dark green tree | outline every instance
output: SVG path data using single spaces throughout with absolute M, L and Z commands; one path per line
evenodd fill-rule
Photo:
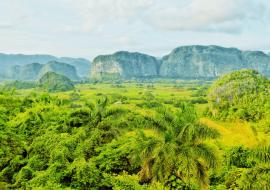
M 141 169 L 139 173 L 141 182 L 158 181 L 165 182 L 172 175 L 174 175 L 182 181 L 190 184 L 193 178 L 202 187 L 206 187 L 208 183 L 207 170 L 210 168 L 215 168 L 217 165 L 217 158 L 214 149 L 205 142 L 205 140 L 217 138 L 219 134 L 217 131 L 199 123 L 197 119 L 195 111 L 193 107 L 185 103 L 183 103 L 177 112 L 173 112 L 167 109 L 161 109 L 157 110 L 156 114 L 152 116 L 146 116 L 146 118 L 149 122 L 149 127 L 155 130 L 152 135 L 148 135 L 144 132 L 138 133 L 136 137 L 136 147 L 133 152 L 133 159 L 141 163 Z

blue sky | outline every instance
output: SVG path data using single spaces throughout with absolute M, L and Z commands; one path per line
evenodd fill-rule
M 9 53 L 42 54 L 51 54 L 59 56 L 82 57 L 91 59 L 100 54 L 106 54 L 121 50 L 144 52 L 156 56 L 162 56 L 168 53 L 177 46 L 198 44 L 203 45 L 213 44 L 228 47 L 236 47 L 246 50 L 257 50 L 270 51 L 270 0 L 264 0 L 145 0 L 0 0 L 0 52 Z

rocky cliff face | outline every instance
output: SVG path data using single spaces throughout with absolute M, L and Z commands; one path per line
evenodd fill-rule
M 258 51 L 243 51 L 242 54 L 243 60 L 245 64 L 245 68 L 249 68 L 254 69 L 258 71 L 264 75 L 268 77 L 270 77 L 270 55 L 268 55 L 262 52 Z
M 131 78 L 156 77 L 157 77 L 159 73 L 160 61 L 155 58 L 155 57 L 144 54 L 138 53 L 122 52 L 124 51 L 110 55 L 105 55 L 99 56 L 95 58 L 92 64 L 91 75 L 92 78 L 112 77 Z
M 217 46 L 184 46 L 175 49 L 167 56 L 163 57 L 161 66 L 160 70 L 160 74 L 162 77 L 177 78 L 191 79 L 204 78 L 215 78 L 226 73 L 236 70 L 247 68 L 253 69 L 257 70 L 263 74 L 270 77 L 270 56 L 262 52 L 256 51 L 241 51 L 235 48 L 225 48 Z
M 209 78 L 216 77 L 220 75 L 230 71 L 239 69 L 243 66 L 241 58 L 241 51 L 232 48 L 230 49 L 213 46 L 183 46 L 185 47 L 180 47 L 173 50 L 169 55 L 165 56 L 162 60 L 163 60 L 160 71 L 160 75 L 163 77 L 176 78 Z
M 8 70 L 16 65 L 17 66 L 21 66 L 33 63 L 36 63 L 45 64 L 51 61 L 54 61 L 66 63 L 75 67 L 80 77 L 86 77 L 88 76 L 90 71 L 91 65 L 90 61 L 80 58 L 59 57 L 57 57 L 49 55 L 33 55 L 13 54 L 4 54 L 0 53 L 0 78 L 4 78 L 4 76 Z
M 21 66 L 15 66 L 8 68 L 5 77 L 7 79 L 13 80 L 32 81 L 37 80 L 46 73 L 49 72 L 54 72 L 58 74 L 64 75 L 72 80 L 79 80 L 79 78 L 76 72 L 76 68 L 73 66 L 65 63 L 55 62 L 57 61 L 52 61 L 46 64 L 34 63 L 33 63 Z
M 155 77 L 189 79 L 209 79 L 219 77 L 219 76 L 232 71 L 247 68 L 254 69 L 267 76 L 270 77 L 270 56 L 260 51 L 244 51 L 234 48 L 226 48 L 218 46 L 183 46 L 173 50 L 169 55 L 165 56 L 160 60 L 148 55 L 138 53 L 120 52 L 110 55 L 99 56 L 94 59 L 93 63 L 91 76 L 94 77 L 105 75 L 111 77 L 134 78 L 147 77 L 151 76 Z

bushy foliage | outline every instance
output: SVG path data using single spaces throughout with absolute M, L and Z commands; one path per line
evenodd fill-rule
M 256 147 L 248 150 L 247 149 L 245 150 L 249 152 L 247 157 L 244 158 L 245 161 L 243 163 L 243 158 L 239 163 L 241 164 L 238 166 L 234 167 L 230 170 L 229 171 L 226 176 L 225 182 L 227 189 L 232 189 L 237 188 L 246 190 L 269 189 L 270 187 L 270 164 L 269 166 L 270 160 L 270 147 L 265 145 L 260 144 Z M 250 162 L 247 162 L 248 159 L 252 161 L 252 168 Z
M 260 120 L 265 117 L 268 113 L 270 109 L 270 80 L 260 74 L 254 70 L 239 70 L 225 75 L 216 81 L 211 87 L 209 91 L 208 98 L 210 105 L 209 112 L 213 117 L 221 119 L 241 119 L 251 121 L 256 121 Z
M 70 93 L 45 93 L 41 92 L 20 94 L 13 90 L 0 91 L 0 189 L 119 189 L 136 190 L 191 189 L 267 189 L 269 185 L 269 168 L 270 150 L 266 143 L 250 148 L 244 146 L 228 147 L 221 146 L 217 140 L 219 136 L 218 131 L 201 123 L 195 109 L 198 105 L 193 105 L 191 101 L 177 96 L 161 99 L 155 91 L 146 91 L 134 97 L 125 94 L 102 91 L 98 95 L 90 89 L 94 98 L 90 98 L 82 91 L 77 90 Z M 215 149 L 218 144 L 219 150 Z

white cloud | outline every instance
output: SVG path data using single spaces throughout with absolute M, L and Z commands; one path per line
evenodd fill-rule
M 270 20 L 270 0 L 48 0 L 44 1 L 30 0 L 0 0 L 0 42 L 0 51 L 17 52 L 31 51 L 34 53 L 38 52 L 51 53 L 68 56 L 72 55 L 89 56 L 95 57 L 97 54 L 110 53 L 119 50 L 141 51 L 160 56 L 174 48 L 181 45 L 201 44 L 203 45 L 214 44 L 226 46 L 234 46 L 246 49 L 269 49 L 269 41 L 266 40 L 270 30 L 269 20 Z
M 83 29 L 86 31 L 98 30 L 103 27 L 103 26 L 112 22 L 124 21 L 128 22 L 134 19 L 135 20 L 139 18 L 142 11 L 147 9 L 152 6 L 155 0 L 134 0 L 130 1 L 126 0 L 76 0 L 74 2 L 76 7 L 79 8 L 80 13 L 83 17 Z
M 175 6 L 174 0 L 168 0 L 166 6 L 157 6 L 153 8 L 148 16 L 148 22 L 154 26 L 161 29 L 170 30 L 191 30 L 200 31 L 204 30 L 207 31 L 236 32 L 243 28 L 241 23 L 245 21 L 260 19 L 263 15 L 265 9 L 262 5 L 263 1 L 243 0 L 191 0 L 183 5 Z
M 267 0 L 165 0 L 167 1 L 161 0 L 77 0 L 72 2 L 79 12 L 82 18 L 82 25 L 81 29 L 86 32 L 93 31 L 101 32 L 106 28 L 120 21 L 124 27 L 132 25 L 135 22 L 139 20 L 152 27 L 164 30 L 176 30 L 181 31 L 185 30 L 200 31 L 215 31 L 227 33 L 239 33 L 244 29 L 247 22 L 257 22 L 256 19 L 261 21 L 267 9 L 269 12 L 270 6 Z

